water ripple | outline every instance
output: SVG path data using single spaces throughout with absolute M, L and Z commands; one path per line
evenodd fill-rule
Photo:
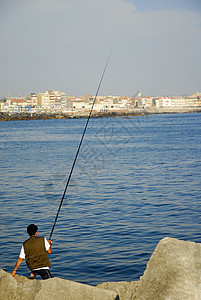
M 53 236 L 53 251 L 51 258 L 53 275 L 94 285 L 103 281 L 136 280 L 143 274 L 144 268 L 159 240 L 164 237 L 169 236 L 191 241 L 200 242 L 201 219 L 200 192 L 201 188 L 200 182 L 201 166 L 200 154 L 201 148 L 201 120 L 198 114 L 180 114 L 178 115 L 154 115 L 146 117 L 99 119 L 92 119 L 72 177 L 71 185 L 65 198 Z M 17 258 L 23 241 L 27 239 L 26 228 L 29 223 L 36 223 L 39 228 L 39 235 L 49 235 L 85 122 L 83 119 L 77 120 L 39 120 L 23 122 L 1 122 L 1 142 L 2 146 L 1 165 L 1 228 L 0 244 L 1 248 L 1 268 L 11 272 Z M 29 272 L 24 262 L 20 267 L 19 273 L 27 276 Z

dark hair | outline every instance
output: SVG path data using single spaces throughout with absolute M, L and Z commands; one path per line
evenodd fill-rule
M 37 233 L 38 227 L 34 224 L 30 224 L 27 228 L 27 232 L 30 236 L 35 235 L 36 231 Z

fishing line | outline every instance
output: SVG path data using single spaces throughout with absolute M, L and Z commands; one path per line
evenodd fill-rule
M 59 206 L 55 219 L 51 232 L 49 238 L 50 241 L 58 218 L 63 201 L 69 184 L 71 178 L 76 162 L 81 146 L 83 141 L 88 124 L 92 113 L 95 102 L 101 86 L 109 61 L 112 51 L 111 51 L 106 62 L 101 78 L 95 95 L 90 111 L 82 136 L 76 153 L 71 169 L 70 173 L 63 193 Z

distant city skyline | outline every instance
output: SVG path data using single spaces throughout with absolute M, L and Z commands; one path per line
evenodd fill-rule
M 16 96 L 20 94 L 24 97 L 31 92 L 38 93 L 45 90 L 59 90 L 64 92 L 68 95 L 83 96 L 89 94 L 95 94 L 108 54 L 112 48 L 112 55 L 99 94 L 104 95 L 133 96 L 139 91 L 148 96 L 179 96 L 190 95 L 201 90 L 200 78 L 201 62 L 200 56 L 201 50 L 201 2 L 197 0 L 188 1 L 184 0 L 167 1 L 159 0 L 94 0 L 40 0 L 30 1 L 20 0 L 16 1 L 4 0 L 0 3 L 0 37 L 1 41 L 0 52 L 0 97 Z
M 187 97 L 197 94 L 195 93 L 201 94 L 201 92 L 197 91 L 192 94 L 188 94 L 168 95 L 147 95 L 145 94 L 141 91 L 137 91 L 135 94 L 131 95 L 116 95 L 118 94 L 110 95 L 112 94 L 108 95 L 99 94 L 98 93 L 97 98 L 102 97 L 127 97 L 134 98 L 139 96 L 142 97 Z M 33 92 L 33 91 L 28 93 L 27 95 L 23 95 L 19 94 L 17 95 L 12 95 L 10 91 L 9 90 L 8 95 L 2 96 L 0 96 L 0 99 L 4 99 L 4 98 L 8 99 L 17 98 L 25 98 L 32 94 L 43 94 L 48 91 L 51 92 L 56 92 L 52 89 L 45 91 Z M 90 95 L 91 94 L 79 95 L 68 95 L 65 91 L 57 90 L 56 91 L 63 93 L 68 97 L 83 98 Z M 92 97 L 95 97 L 95 94 L 93 94 Z

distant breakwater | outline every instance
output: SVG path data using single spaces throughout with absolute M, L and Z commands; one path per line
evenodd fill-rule
M 68 119 L 77 118 L 75 119 L 83 118 L 87 118 L 89 114 L 89 112 L 53 112 L 49 111 L 51 112 L 18 112 L 15 113 L 11 112 L 0 112 L 0 121 L 5 121 L 26 120 L 30 120 L 51 119 Z M 146 115 L 154 114 L 169 113 L 190 113 L 201 112 L 201 107 L 197 107 L 193 108 L 139 108 L 119 111 L 107 112 L 96 112 L 94 111 L 91 116 L 93 118 L 117 117 L 143 116 Z

